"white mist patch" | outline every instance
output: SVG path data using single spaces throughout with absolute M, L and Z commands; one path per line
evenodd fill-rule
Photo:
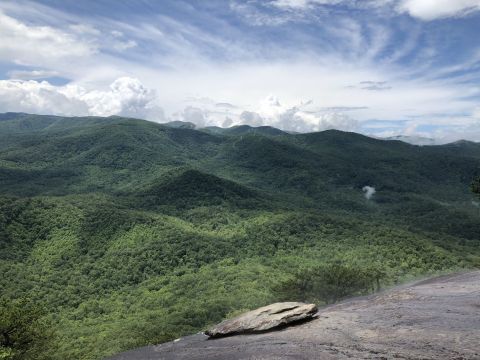
M 375 188 L 371 186 L 364 186 L 362 189 L 362 190 L 364 193 L 366 199 L 369 200 L 376 192 Z

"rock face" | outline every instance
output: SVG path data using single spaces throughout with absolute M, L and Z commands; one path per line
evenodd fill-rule
M 275 303 L 243 314 L 233 319 L 227 320 L 219 324 L 204 333 L 210 337 L 221 337 L 236 334 L 262 332 L 296 322 L 313 318 L 317 311 L 316 304 L 308 304 L 297 302 L 283 302 L 281 303 Z
M 480 360 L 480 271 L 438 277 L 406 286 L 402 286 L 370 296 L 351 299 L 319 309 L 318 319 L 277 331 L 209 339 L 203 334 L 188 336 L 172 342 L 137 349 L 114 356 L 108 360 L 277 360 L 349 360 L 353 359 L 378 360 L 416 360 L 420 359 L 429 360 L 447 359 Z

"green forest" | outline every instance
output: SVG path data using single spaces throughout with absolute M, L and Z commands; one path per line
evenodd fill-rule
M 416 146 L 398 141 L 387 141 L 335 130 L 305 134 L 291 134 L 269 127 L 246 127 L 193 129 L 189 126 L 167 125 L 120 117 L 63 117 L 8 113 L 0 114 L 0 327 L 0 359 L 100 359 L 131 348 L 168 341 L 203 330 L 209 326 L 241 312 L 277 301 L 295 300 L 329 304 L 351 296 L 367 294 L 425 276 L 480 267 L 480 144 L 465 141 L 439 146 Z M 370 198 L 365 197 L 364 186 L 376 189 Z

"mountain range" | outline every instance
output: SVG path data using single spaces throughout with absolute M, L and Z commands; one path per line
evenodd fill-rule
M 308 273 L 311 284 L 332 270 L 343 282 L 337 297 L 363 294 L 426 274 L 480 266 L 480 214 L 469 185 L 480 172 L 480 143 L 460 142 L 438 146 L 418 146 L 395 140 L 388 141 L 336 130 L 294 135 L 271 127 L 194 128 L 185 123 L 162 124 L 121 117 L 66 117 L 12 113 L 0 114 L 0 261 L 2 298 L 15 300 L 27 298 L 44 309 L 43 319 L 55 333 L 47 347 L 37 353 L 49 359 L 96 359 L 138 346 L 171 340 L 203 329 L 233 314 L 279 300 L 330 301 L 311 286 L 308 291 L 298 286 Z

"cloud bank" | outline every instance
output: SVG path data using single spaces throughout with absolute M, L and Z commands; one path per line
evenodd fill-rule
M 102 116 L 119 115 L 143 118 L 159 121 L 164 120 L 163 110 L 155 104 L 156 97 L 155 91 L 145 88 L 138 79 L 126 77 L 116 79 L 106 90 L 88 90 L 78 85 L 55 86 L 46 81 L 0 80 L 0 111 L 8 111 L 63 115 L 71 116 L 88 115 Z
M 88 90 L 81 86 L 72 84 L 61 86 L 55 86 L 46 81 L 24 80 L 0 80 L 0 111 L 7 111 L 74 116 L 82 116 L 86 115 L 103 116 L 117 115 L 147 119 L 160 122 L 171 120 L 180 120 L 194 123 L 198 127 L 213 126 L 228 126 L 245 124 L 252 126 L 271 125 L 287 131 L 303 132 L 320 131 L 330 129 L 353 131 L 358 129 L 358 122 L 343 113 L 335 112 L 330 112 L 322 114 L 313 114 L 302 110 L 302 105 L 289 106 L 283 105 L 275 96 L 270 95 L 261 101 L 254 109 L 246 110 L 232 105 L 219 107 L 217 103 L 211 102 L 212 107 L 187 105 L 182 112 L 174 114 L 168 119 L 158 104 L 158 99 L 155 91 L 147 88 L 136 78 L 123 77 L 117 79 L 105 90 Z
M 215 103 L 215 107 L 208 106 L 208 102 L 204 102 L 201 107 L 197 102 L 196 106 L 187 106 L 183 112 L 174 115 L 174 119 L 195 123 L 198 127 L 209 126 L 227 126 L 240 125 L 259 126 L 266 125 L 275 127 L 285 131 L 298 132 L 310 132 L 334 129 L 349 131 L 355 131 L 359 129 L 359 122 L 345 114 L 341 112 L 329 111 L 321 113 L 314 113 L 307 111 L 304 107 L 312 103 L 302 104 L 302 103 L 291 106 L 285 105 L 275 95 L 268 95 L 255 106 L 251 106 L 247 109 L 237 106 L 229 106 L 223 111 L 219 110 Z

